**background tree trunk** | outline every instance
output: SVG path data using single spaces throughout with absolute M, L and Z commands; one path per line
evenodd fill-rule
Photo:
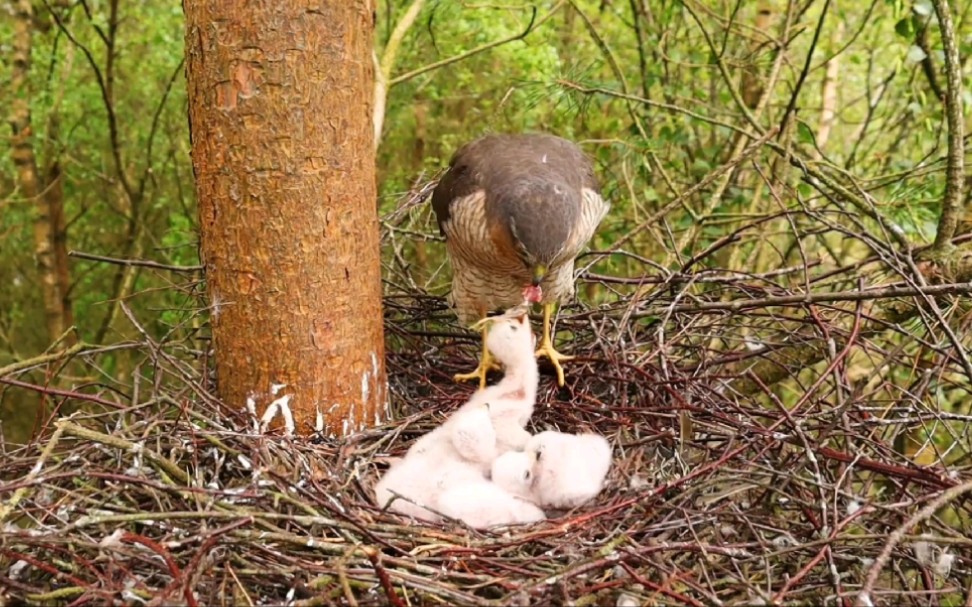
M 40 174 L 33 144 L 28 76 L 30 71 L 33 27 L 33 8 L 30 0 L 20 0 L 12 5 L 14 17 L 13 62 L 10 86 L 15 96 L 10 108 L 9 119 L 13 136 L 11 142 L 13 162 L 16 168 L 18 186 L 21 197 L 29 200 L 35 208 L 33 227 L 33 245 L 45 315 L 47 342 L 52 343 L 62 336 L 71 323 L 70 301 L 59 277 L 55 241 L 59 237 L 56 223 L 60 218 L 63 228 L 63 212 L 59 189 L 52 192 Z
M 386 410 L 387 389 L 385 376 L 372 109 L 373 83 L 373 0 L 325 0 L 308 5 L 264 0 L 245 3 L 185 0 L 186 42 L 190 129 L 200 217 L 202 259 L 206 270 L 220 396 L 230 407 L 242 407 L 251 398 L 259 415 L 280 416 L 286 424 L 291 409 L 297 432 L 308 433 L 321 418 L 330 433 L 341 435 L 377 422 Z

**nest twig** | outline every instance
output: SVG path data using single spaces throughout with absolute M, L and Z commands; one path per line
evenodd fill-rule
M 929 338 L 921 325 L 883 321 L 864 297 L 802 300 L 784 272 L 749 277 L 702 269 L 625 283 L 585 273 L 580 280 L 613 295 L 595 308 L 567 305 L 559 319 L 560 349 L 575 356 L 561 390 L 545 367 L 531 430 L 595 431 L 611 440 L 616 458 L 604 491 L 594 502 L 536 525 L 484 532 L 453 525 L 420 525 L 376 508 L 371 489 L 389 457 L 398 455 L 467 399 L 474 387 L 452 383 L 451 375 L 472 365 L 477 345 L 473 334 L 456 325 L 441 296 L 419 287 L 423 278 L 392 279 L 385 303 L 394 421 L 340 441 L 262 435 L 245 412 L 224 407 L 212 391 L 210 360 L 183 340 L 126 344 L 144 357 L 132 381 L 69 389 L 40 385 L 20 366 L 0 382 L 44 393 L 52 402 L 84 405 L 73 415 L 54 419 L 34 443 L 4 452 L 0 573 L 4 594 L 35 604 L 175 604 L 198 605 L 619 604 L 620 598 L 643 604 L 854 604 L 865 583 L 874 603 L 918 604 L 964 593 L 972 555 L 967 479 L 972 448 L 967 413 L 947 407 L 950 394 L 968 390 L 954 343 Z M 952 437 L 948 447 L 929 439 L 926 449 L 939 449 L 933 465 L 919 466 L 899 443 L 922 428 Z M 830 269 L 818 273 L 820 292 L 854 289 Z M 111 348 L 85 350 L 80 361 L 95 370 Z M 736 307 L 712 305 L 741 299 L 760 302 Z M 921 509 L 946 494 L 934 513 Z

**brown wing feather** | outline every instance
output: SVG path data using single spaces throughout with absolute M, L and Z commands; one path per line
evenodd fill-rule
M 487 205 L 494 196 L 489 196 L 495 191 L 524 180 L 540 180 L 546 177 L 565 182 L 578 189 L 584 188 L 599 192 L 599 187 L 591 160 L 573 143 L 559 137 L 543 134 L 495 134 L 485 136 L 462 146 L 453 155 L 448 169 L 433 192 L 432 205 L 441 231 L 451 214 L 451 203 L 455 200 L 469 195 L 480 189 L 487 189 Z

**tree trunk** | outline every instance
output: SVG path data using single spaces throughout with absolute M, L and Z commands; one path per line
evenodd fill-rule
M 840 62 L 840 55 L 834 55 L 827 61 L 825 74 L 822 86 L 821 101 L 821 108 L 816 139 L 817 148 L 821 151 L 825 148 L 837 116 Z M 832 48 L 836 50 L 841 45 L 845 28 L 844 21 L 837 21 L 836 30 L 831 40 Z M 820 152 L 815 150 L 814 153 L 815 157 L 820 158 Z
M 33 228 L 34 251 L 44 309 L 46 330 L 48 341 L 53 342 L 62 336 L 69 324 L 65 317 L 55 255 L 55 227 L 45 185 L 40 175 L 33 145 L 28 80 L 31 56 L 33 19 L 33 8 L 30 0 L 19 0 L 12 5 L 14 17 L 13 57 L 10 85 L 14 98 L 10 105 L 9 121 L 12 131 L 11 154 L 16 170 L 20 196 L 30 201 L 35 209 Z
M 73 309 L 71 294 L 70 268 L 68 252 L 68 236 L 64 205 L 64 177 L 58 161 L 53 159 L 47 171 L 47 186 L 44 196 L 44 202 L 47 206 L 50 222 L 54 264 L 54 272 L 57 283 L 57 292 L 60 299 L 59 305 L 61 314 L 60 323 L 65 331 L 74 324 Z M 65 345 L 73 345 L 76 341 L 76 335 L 74 331 L 65 337 Z
M 206 271 L 220 396 L 230 407 L 241 408 L 252 403 L 261 419 L 278 421 L 302 434 L 317 428 L 339 436 L 378 422 L 387 408 L 376 196 L 373 112 L 373 0 L 321 0 L 307 4 L 261 0 L 244 3 L 185 0 L 187 69 L 192 156 L 200 214 L 201 252 Z

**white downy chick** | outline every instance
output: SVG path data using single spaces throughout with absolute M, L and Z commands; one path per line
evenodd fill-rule
M 533 481 L 532 490 L 538 504 L 558 508 L 569 508 L 581 505 L 596 497 L 602 488 L 612 460 L 612 451 L 609 443 L 604 437 L 589 433 L 574 435 L 551 431 L 546 431 L 533 436 L 527 444 L 525 452 L 535 454 L 536 460 L 533 470 Z
M 517 498 L 505 491 L 496 484 L 486 480 L 479 480 L 460 484 L 445 491 L 439 497 L 437 502 L 438 510 L 441 514 L 461 521 L 473 528 L 486 528 L 503 525 L 522 524 L 544 521 L 546 517 L 541 509 L 529 501 Z
M 489 319 L 491 326 L 486 339 L 487 347 L 505 367 L 504 379 L 494 385 L 478 391 L 439 427 L 419 439 L 408 451 L 402 461 L 388 470 L 375 487 L 376 501 L 382 508 L 397 494 L 407 499 L 394 499 L 388 509 L 423 520 L 434 522 L 441 520 L 440 512 L 475 527 L 542 520 L 543 512 L 531 504 L 525 504 L 485 479 L 492 463 L 500 453 L 513 449 L 522 449 L 532 435 L 524 429 L 532 414 L 537 392 L 538 374 L 534 350 L 535 342 L 526 313 L 515 309 L 502 316 Z
M 375 495 L 377 506 L 421 520 L 431 522 L 438 522 L 443 519 L 439 514 L 439 497 L 451 488 L 479 481 L 484 481 L 481 466 L 448 456 L 444 458 L 437 451 L 433 453 L 409 453 L 404 459 L 387 470 L 375 487 Z
M 444 517 L 461 521 L 473 528 L 486 528 L 495 526 L 530 523 L 545 520 L 544 512 L 530 501 L 519 499 L 483 477 L 481 469 L 472 463 L 454 459 L 444 459 L 425 453 L 414 453 L 391 467 L 377 484 L 375 490 L 377 504 L 383 507 L 387 504 L 389 510 L 427 522 L 441 522 Z
M 546 431 L 532 437 L 523 452 L 508 452 L 497 458 L 491 468 L 491 477 L 494 482 L 509 493 L 529 499 L 542 507 L 567 508 L 578 506 L 594 498 L 601 490 L 611 463 L 611 447 L 605 438 L 594 434 L 571 435 L 558 432 Z
M 491 480 L 502 489 L 510 494 L 534 502 L 535 498 L 533 492 L 534 467 L 537 463 L 536 454 L 519 451 L 508 451 L 495 459 L 491 467 Z
M 495 358 L 504 365 L 504 376 L 497 384 L 478 390 L 462 408 L 473 408 L 487 404 L 491 421 L 496 433 L 498 454 L 513 449 L 522 449 L 531 436 L 524 428 L 533 414 L 538 385 L 538 369 L 534 353 L 535 341 L 527 315 L 520 308 L 515 308 L 506 314 L 486 320 L 491 324 L 486 336 L 486 345 Z
M 464 405 L 446 420 L 442 425 L 420 438 L 407 452 L 406 457 L 415 454 L 426 454 L 431 461 L 442 460 L 464 460 L 479 465 L 483 472 L 487 471 L 490 464 L 497 455 L 497 436 L 491 418 L 489 408 L 483 405 L 468 406 Z

